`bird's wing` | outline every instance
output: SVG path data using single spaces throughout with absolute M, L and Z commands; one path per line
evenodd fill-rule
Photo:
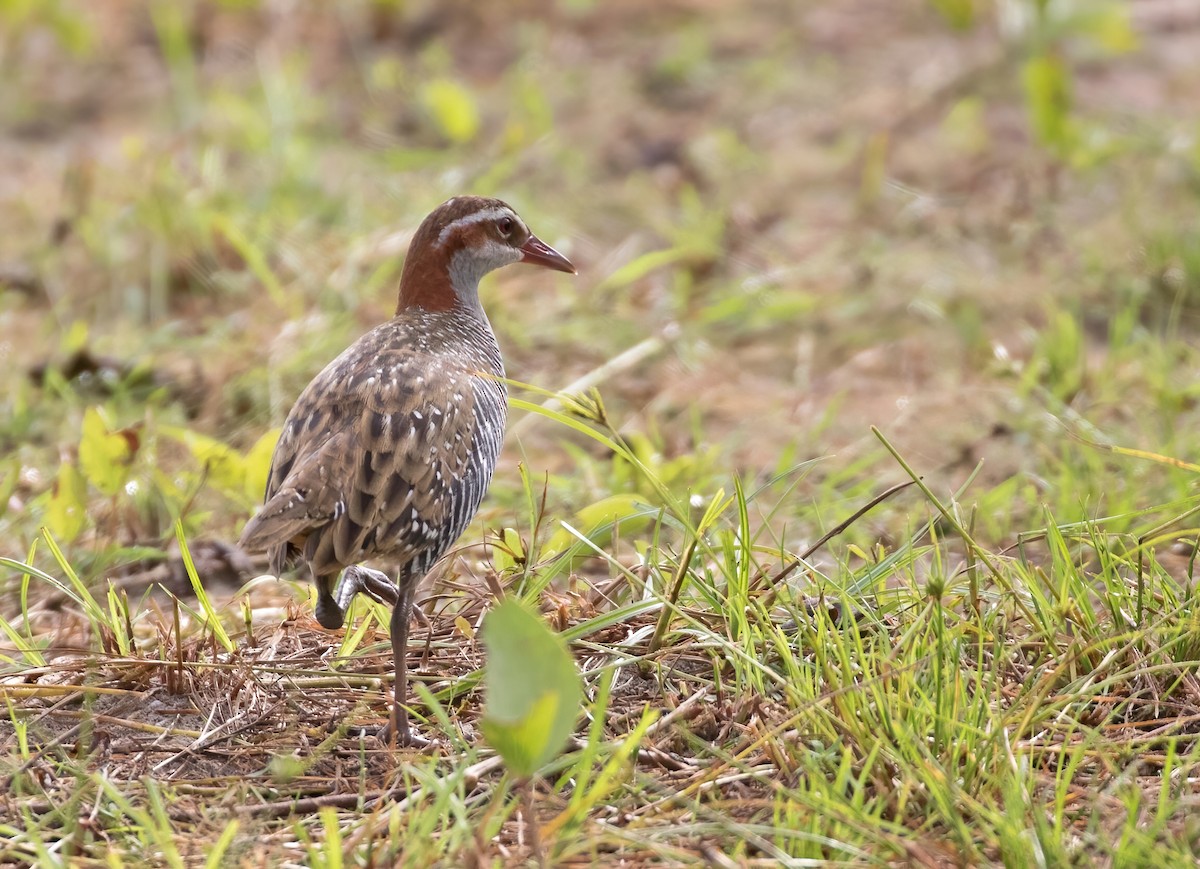
M 276 573 L 291 555 L 302 553 L 318 577 L 375 555 L 413 557 L 435 544 L 458 508 L 455 490 L 468 474 L 475 430 L 476 373 L 443 358 L 414 353 L 409 345 L 370 333 L 328 366 L 304 391 L 289 415 L 274 454 L 264 507 L 246 526 L 240 544 L 247 549 L 270 548 Z

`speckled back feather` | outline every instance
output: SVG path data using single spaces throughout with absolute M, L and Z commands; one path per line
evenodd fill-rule
M 481 310 L 456 308 L 448 311 L 409 310 L 368 333 L 329 365 L 308 386 L 290 412 L 274 455 L 264 508 L 247 524 L 240 544 L 248 549 L 268 547 L 273 571 L 278 574 L 299 555 L 309 563 L 316 578 L 336 573 L 348 565 L 375 558 L 397 561 L 417 575 L 424 573 L 464 531 L 486 492 L 499 454 L 506 417 L 504 372 L 496 340 Z

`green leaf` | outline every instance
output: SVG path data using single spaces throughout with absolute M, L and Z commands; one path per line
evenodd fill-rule
M 616 454 L 623 454 L 621 447 L 608 436 L 583 422 L 567 414 L 545 405 L 540 405 L 515 396 L 510 396 L 509 401 L 510 407 L 524 410 L 555 421 L 567 427 L 575 430 L 591 438 Z
M 226 865 L 224 859 L 237 834 L 240 825 L 237 818 L 229 821 L 213 846 L 207 851 L 205 869 L 218 869 L 222 865 Z
M 186 540 L 182 521 L 177 519 L 175 523 L 175 532 L 185 570 L 194 593 L 205 617 L 206 626 L 211 629 L 215 638 L 227 652 L 234 652 L 235 645 L 225 630 L 200 578 Z
M 950 25 L 956 29 L 965 30 L 971 27 L 975 19 L 975 13 L 973 0 L 932 0 L 932 4 L 935 8 Z
M 593 292 L 603 292 L 624 287 L 637 281 L 657 270 L 684 260 L 693 254 L 693 250 L 680 246 L 648 252 L 637 257 L 619 268 L 600 282 Z
M 579 510 L 569 523 L 572 527 L 582 530 L 588 537 L 600 545 L 605 545 L 611 538 L 612 531 L 619 527 L 627 533 L 637 533 L 650 524 L 660 510 L 646 503 L 646 499 L 635 494 L 618 494 L 603 498 Z M 577 535 L 560 526 L 541 549 L 540 556 L 544 558 L 565 551 L 577 541 Z
M 83 419 L 81 440 L 79 447 L 79 464 L 85 478 L 89 481 L 102 493 L 110 496 L 118 493 L 127 481 L 130 464 L 135 456 L 138 443 L 136 436 L 131 432 L 111 432 L 99 408 L 87 408 Z
M 879 200 L 887 179 L 887 164 L 890 151 L 890 139 L 887 132 L 882 130 L 873 134 L 864 145 L 861 172 L 859 180 L 859 204 L 869 208 Z
M 1072 138 L 1072 128 L 1070 122 L 1071 92 L 1069 73 L 1061 59 L 1051 53 L 1030 58 L 1025 65 L 1022 76 L 1032 126 L 1037 137 L 1042 143 L 1059 151 L 1065 151 Z
M 76 58 L 83 58 L 90 54 L 94 44 L 91 30 L 85 18 L 65 8 L 55 8 L 50 11 L 48 23 L 51 31 L 62 46 Z
M 55 538 L 68 542 L 73 541 L 82 531 L 87 524 L 86 503 L 86 483 L 84 477 L 74 465 L 65 461 L 61 466 L 54 486 L 45 518 L 45 523 Z
M 942 131 L 951 145 L 965 153 L 980 153 L 988 147 L 989 135 L 985 119 L 985 104 L 979 96 L 969 96 L 957 101 L 947 114 L 942 124 Z
M 1077 26 L 1079 31 L 1089 36 L 1104 49 L 1112 54 L 1123 54 L 1138 50 L 1139 40 L 1130 18 L 1130 10 L 1126 4 L 1118 2 L 1110 3 L 1093 2 L 1085 7 L 1079 17 Z
M 305 774 L 311 764 L 303 758 L 292 755 L 274 755 L 269 761 L 267 770 L 272 782 L 279 784 L 289 784 Z
M 503 573 L 516 567 L 519 562 L 523 563 L 526 557 L 519 532 L 512 528 L 506 528 L 501 532 L 497 545 L 492 547 L 493 566 L 497 572 Z
M 215 439 L 184 428 L 172 426 L 164 426 L 159 430 L 165 435 L 183 443 L 197 460 L 205 467 L 208 481 L 224 494 L 240 497 L 247 491 L 247 461 L 233 448 Z
M 88 341 L 88 323 L 84 320 L 75 320 L 68 328 L 61 342 L 61 348 L 64 354 L 74 353 L 85 349 Z
M 474 98 L 468 90 L 460 84 L 446 79 L 439 79 L 430 82 L 421 89 L 421 101 L 432 117 L 439 130 L 446 139 L 455 144 L 463 144 L 474 139 L 480 129 L 480 118 Z
M 482 730 L 485 737 L 500 754 L 511 771 L 522 777 L 528 777 L 552 757 L 553 751 L 546 751 L 549 741 L 548 736 L 552 731 L 560 699 L 557 694 L 547 692 L 534 700 L 525 717 L 512 723 L 505 723 L 485 718 L 482 723 Z
M 486 706 L 482 727 L 485 738 L 500 754 L 511 771 L 522 778 L 530 776 L 554 757 L 573 730 L 580 711 L 581 687 L 577 669 L 562 637 L 550 629 L 542 618 L 513 598 L 501 603 L 487 615 L 482 628 L 483 639 L 488 655 L 485 672 Z
M 275 447 L 282 431 L 280 428 L 275 428 L 262 435 L 244 456 L 245 494 L 253 502 L 258 503 L 264 496 Z

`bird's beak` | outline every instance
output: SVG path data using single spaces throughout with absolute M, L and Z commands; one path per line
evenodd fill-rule
M 560 253 L 531 234 L 528 239 L 520 248 L 523 255 L 521 261 L 572 274 L 577 274 L 577 270 L 569 260 Z

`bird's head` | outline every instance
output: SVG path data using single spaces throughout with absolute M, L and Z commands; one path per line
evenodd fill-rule
M 478 305 L 478 281 L 489 272 L 511 263 L 524 262 L 574 274 L 576 270 L 568 259 L 535 236 L 511 207 L 501 200 L 474 196 L 459 196 L 445 202 L 428 215 L 413 236 L 401 278 L 398 312 L 414 306 L 428 310 L 444 310 L 463 305 Z

